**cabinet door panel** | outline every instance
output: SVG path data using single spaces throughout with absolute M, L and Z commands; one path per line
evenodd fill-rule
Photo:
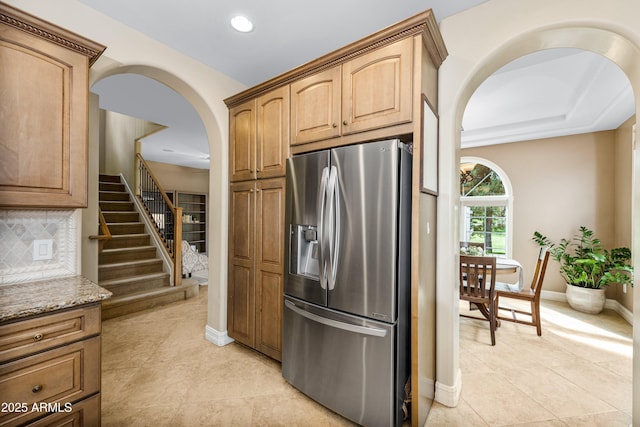
M 257 312 L 256 323 L 256 349 L 269 356 L 277 360 L 281 360 L 282 342 L 282 316 L 283 290 L 283 275 L 280 273 L 274 273 L 266 271 L 260 271 L 257 278 L 256 295 Z
M 343 65 L 343 95 L 342 116 L 344 121 L 342 129 L 343 134 L 358 132 L 410 121 L 412 117 L 412 77 L 412 39 L 408 38 L 352 60 Z
M 254 250 L 255 242 L 255 185 L 254 181 L 234 183 L 230 187 L 229 240 L 228 298 L 227 319 L 229 336 L 248 346 L 254 347 L 255 303 L 255 292 L 254 288 L 255 262 Z
M 271 178 L 285 175 L 285 162 L 289 154 L 289 86 L 284 86 L 260 97 L 257 101 L 257 178 Z
M 230 148 L 229 146 L 230 160 L 229 164 L 230 170 L 230 181 L 237 181 L 255 179 L 256 175 L 255 158 L 255 122 L 256 118 L 255 111 L 255 99 L 230 110 Z
M 340 79 L 340 67 L 335 67 L 294 82 L 291 86 L 291 144 L 294 145 L 334 137 L 340 135 L 340 94 L 341 90 Z
M 285 178 L 260 181 L 258 185 L 257 219 L 256 290 L 256 349 L 278 360 L 281 360 L 281 334 L 283 289 L 284 245 Z
M 251 181 L 232 184 L 230 190 L 230 194 L 229 241 L 229 248 L 230 258 L 238 260 L 253 260 L 254 249 L 255 213 L 254 199 L 255 199 L 254 183 Z
M 255 313 L 254 288 L 254 271 L 253 266 L 232 263 L 229 273 L 228 302 L 228 332 L 229 336 L 246 345 L 253 347 L 255 334 L 254 331 Z
M 284 178 L 261 181 L 259 181 L 258 204 L 257 252 L 258 269 L 272 268 L 276 272 L 281 272 L 283 265 L 284 250 L 283 246 L 284 240 L 284 223 L 285 191 L 284 193 L 285 182 Z
M 2 120 L 2 129 L 0 133 L 0 206 L 15 207 L 86 207 L 87 186 L 88 78 L 88 58 L 36 36 L 0 23 L 0 103 L 0 116 Z

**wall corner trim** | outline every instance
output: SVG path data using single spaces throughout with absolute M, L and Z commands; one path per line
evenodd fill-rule
M 224 346 L 235 341 L 227 335 L 227 331 L 221 332 L 216 330 L 208 325 L 207 325 L 205 329 L 205 339 L 210 342 L 220 347 Z

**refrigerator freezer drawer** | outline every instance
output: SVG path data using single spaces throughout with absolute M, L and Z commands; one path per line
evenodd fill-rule
M 330 409 L 359 424 L 369 426 L 393 426 L 399 423 L 401 409 L 395 399 L 396 369 L 395 352 L 396 326 L 340 313 L 293 299 L 285 297 L 282 376 L 296 388 Z

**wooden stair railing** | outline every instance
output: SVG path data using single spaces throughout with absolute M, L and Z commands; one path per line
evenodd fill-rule
M 107 224 L 100 208 L 99 209 L 99 222 L 100 234 L 96 235 L 90 235 L 88 239 L 98 240 L 98 244 L 99 252 L 103 252 L 104 243 L 106 240 L 110 240 L 112 237 L 111 233 Z
M 181 251 L 182 229 L 182 207 L 175 207 L 146 162 L 140 153 L 136 153 L 137 170 L 139 174 L 138 187 L 136 190 L 136 195 L 140 200 L 145 208 L 147 215 L 153 223 L 157 232 L 171 257 L 174 268 L 174 285 L 179 286 L 182 281 L 182 255 Z

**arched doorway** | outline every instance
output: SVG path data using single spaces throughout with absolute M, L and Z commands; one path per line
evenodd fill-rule
M 441 171 L 440 179 L 446 193 L 441 191 L 438 208 L 438 253 L 455 253 L 458 237 L 457 212 L 458 201 L 455 195 L 459 185 L 458 169 L 461 125 L 464 109 L 472 93 L 490 74 L 513 59 L 541 49 L 563 47 L 586 49 L 600 54 L 615 62 L 635 85 L 634 92 L 639 93 L 638 81 L 640 71 L 634 64 L 640 63 L 640 54 L 637 44 L 640 34 L 629 32 L 621 35 L 620 24 L 626 21 L 633 27 L 627 15 L 639 12 L 626 2 L 616 2 L 609 10 L 587 11 L 576 1 L 571 1 L 559 8 L 551 2 L 545 3 L 526 1 L 515 6 L 502 1 L 493 1 L 481 7 L 445 21 L 443 36 L 447 41 L 450 57 L 441 68 L 439 103 L 441 149 L 440 158 Z M 443 285 L 454 281 L 455 257 L 438 257 L 438 314 L 437 370 L 436 401 L 452 406 L 456 405 L 461 387 L 458 350 L 457 301 L 455 287 Z M 634 296 L 635 312 L 634 316 L 635 346 L 638 342 L 640 295 L 636 292 Z M 636 397 L 640 392 L 640 362 L 637 356 L 634 361 L 634 389 Z M 634 174 L 633 199 L 638 199 L 638 174 Z M 508 26 L 503 20 L 498 27 L 496 18 L 509 16 Z M 461 36 L 471 32 L 480 36 L 471 40 Z M 634 420 L 640 420 L 640 408 L 635 407 Z M 633 223 L 634 228 L 640 225 L 640 220 L 634 214 Z M 638 238 L 634 237 L 633 247 L 637 252 L 639 245 Z M 637 155 L 634 151 L 634 170 L 638 168 Z
M 160 68 L 146 65 L 125 65 L 105 63 L 101 68 L 98 63 L 92 68 L 90 76 L 90 88 L 96 83 L 103 79 L 116 74 L 127 73 L 138 74 L 155 80 L 167 86 L 183 97 L 193 106 L 203 123 L 208 140 L 210 159 L 208 213 L 209 234 L 208 238 L 209 272 L 208 286 L 209 306 L 209 317 L 206 334 L 209 340 L 220 345 L 225 344 L 226 326 L 226 251 L 227 205 L 227 160 L 228 155 L 226 123 L 226 108 L 223 103 L 216 109 L 193 87 L 176 75 Z

